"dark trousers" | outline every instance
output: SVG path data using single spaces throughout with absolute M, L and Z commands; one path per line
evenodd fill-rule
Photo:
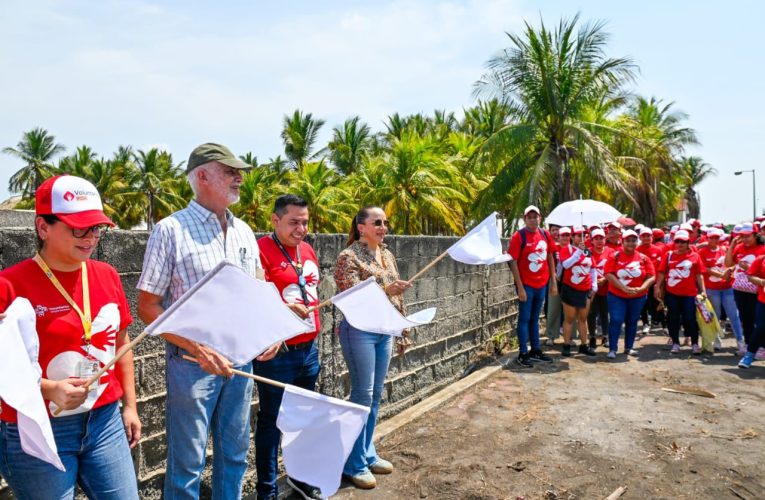
M 668 326 L 669 334 L 675 344 L 679 344 L 679 334 L 681 325 L 686 336 L 690 336 L 693 344 L 698 344 L 699 334 L 699 329 L 696 317 L 695 296 L 679 296 L 666 292 L 665 300 L 668 310 Z
M 277 484 L 278 455 L 281 433 L 276 424 L 284 390 L 273 385 L 257 382 L 259 408 L 255 436 L 257 483 L 256 487 L 258 499 L 276 499 L 278 495 Z M 309 348 L 282 353 L 266 362 L 253 361 L 253 372 L 257 375 L 313 391 L 320 371 L 317 346 L 315 340 Z
M 656 299 L 654 295 L 654 285 L 648 290 L 648 297 L 641 312 L 641 318 L 644 324 L 648 324 L 649 316 L 652 323 L 654 324 L 658 323 L 665 329 L 667 325 L 665 312 L 663 309 L 659 311 L 660 304 Z
M 755 320 L 755 328 L 747 348 L 748 352 L 755 354 L 759 348 L 765 347 L 765 303 L 757 301 L 756 305 Z
M 601 330 L 603 335 L 607 335 L 609 322 L 609 313 L 607 295 L 601 295 L 595 294 L 591 300 L 590 308 L 587 319 L 588 329 L 590 338 L 596 337 L 597 318 L 600 317 Z
M 734 291 L 734 297 L 739 314 L 745 342 L 749 344 L 754 331 L 756 306 L 758 302 L 756 294 L 735 290 Z

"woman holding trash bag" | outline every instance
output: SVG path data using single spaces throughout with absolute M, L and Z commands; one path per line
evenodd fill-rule
M 622 325 L 624 325 L 625 336 L 624 349 L 625 354 L 637 357 L 638 351 L 633 348 L 637 330 L 637 323 L 643 307 L 646 302 L 648 293 L 655 281 L 655 271 L 654 266 L 650 258 L 636 251 L 638 234 L 631 230 L 623 233 L 623 247 L 612 254 L 607 263 L 605 269 L 606 278 L 609 283 L 608 294 L 609 324 L 608 328 L 609 340 L 609 352 L 606 356 L 610 359 L 615 359 Z
M 357 488 L 370 489 L 376 486 L 375 474 L 390 474 L 393 469 L 392 463 L 378 456 L 373 441 L 377 415 L 391 355 L 393 336 L 363 331 L 355 328 L 344 319 L 339 326 L 339 338 L 344 358 L 348 367 L 351 381 L 350 401 L 370 408 L 368 420 L 357 439 L 345 464 L 343 473 Z M 340 253 L 335 266 L 334 279 L 339 290 L 344 291 L 372 276 L 389 297 L 392 304 L 401 312 L 405 311 L 403 293 L 411 286 L 409 282 L 400 279 L 394 255 L 383 242 L 388 230 L 388 222 L 385 212 L 377 206 L 365 206 L 352 219 L 347 248 Z M 403 337 L 396 339 L 397 350 L 401 355 L 411 343 L 405 330 Z
M 692 345 L 692 354 L 701 355 L 701 349 L 698 344 L 699 334 L 699 327 L 696 317 L 696 306 L 695 301 L 697 294 L 707 297 L 703 277 L 705 270 L 705 266 L 698 253 L 690 250 L 690 236 L 687 230 L 678 230 L 673 238 L 674 249 L 670 250 L 662 257 L 654 293 L 658 301 L 664 300 L 668 310 L 668 330 L 673 343 L 670 353 L 676 354 L 680 353 L 679 336 L 681 324 L 685 334 L 691 337 Z
M 110 360 L 121 346 L 128 342 L 126 328 L 133 320 L 117 271 L 107 264 L 89 259 L 107 227 L 115 225 L 104 215 L 99 193 L 90 182 L 74 176 L 58 176 L 47 180 L 36 191 L 36 226 L 38 254 L 0 272 L 0 311 L 4 311 L 17 296 L 27 298 L 35 309 L 42 396 L 51 415 L 51 424 L 59 456 L 66 470 L 62 471 L 43 461 L 26 454 L 21 447 L 16 411 L 3 402 L 0 417 L 0 471 L 18 498 L 73 498 L 78 483 L 88 497 L 102 499 L 138 499 L 136 479 L 130 452 L 140 439 L 141 425 L 137 414 L 132 353 L 127 353 L 87 391 L 82 385 Z
M 765 254 L 765 242 L 755 233 L 753 224 L 745 223 L 737 227 L 736 234 L 727 250 L 724 263 L 726 267 L 735 266 L 733 273 L 733 282 L 734 298 L 738 310 L 745 343 L 749 343 L 754 330 L 756 303 L 757 305 L 757 291 L 755 286 L 748 281 L 747 274 L 748 268 L 759 255 Z

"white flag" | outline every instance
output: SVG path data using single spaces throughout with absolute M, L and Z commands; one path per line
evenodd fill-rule
M 509 254 L 503 254 L 503 249 L 500 237 L 497 228 L 497 213 L 494 212 L 454 244 L 447 251 L 451 258 L 463 263 L 476 265 L 481 264 L 492 264 L 509 261 L 511 258 Z
M 323 395 L 288 384 L 285 389 L 276 424 L 283 434 L 281 445 L 285 467 L 289 476 L 319 488 L 323 497 L 330 497 L 338 490 L 344 465 L 363 427 L 366 423 L 370 408 Z
M 40 389 L 40 369 L 37 363 L 38 350 L 37 335 L 35 328 L 35 312 L 28 300 L 24 298 L 16 298 L 6 311 L 6 318 L 0 322 L 0 398 L 17 411 L 17 421 L 21 445 L 24 452 L 39 459 L 49 463 L 61 471 L 65 469 L 59 457 L 49 418 Z
M 214 349 L 237 365 L 245 364 L 263 352 L 272 345 L 303 333 L 314 332 L 315 326 L 309 321 L 302 320 L 286 306 L 274 284 L 255 279 L 233 264 L 225 262 L 219 264 L 183 295 L 145 329 L 149 335 L 172 333 L 194 341 Z
M 373 276 L 366 280 L 334 296 L 330 299 L 342 312 L 348 322 L 357 329 L 369 332 L 399 336 L 405 328 L 410 328 L 430 323 L 435 316 L 436 308 L 431 308 L 423 310 L 405 317 L 393 306 L 384 291 L 375 281 Z

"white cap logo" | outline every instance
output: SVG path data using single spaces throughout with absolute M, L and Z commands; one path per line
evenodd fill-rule
M 75 176 L 63 176 L 56 180 L 53 186 L 51 194 L 52 202 L 52 213 L 65 214 L 70 214 L 93 210 L 103 211 L 102 203 L 99 195 L 96 189 L 90 182 Z

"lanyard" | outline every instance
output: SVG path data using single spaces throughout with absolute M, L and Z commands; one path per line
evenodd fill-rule
M 79 316 L 81 320 L 84 332 L 85 343 L 89 345 L 92 334 L 92 323 L 87 270 L 86 262 L 82 262 L 81 266 L 82 286 L 84 312 L 75 302 L 39 254 L 38 252 L 33 259 L 58 291 L 66 300 Z
M 297 263 L 295 263 L 288 253 L 286 249 L 277 237 L 275 231 L 272 235 L 272 239 L 285 257 L 290 265 L 295 271 L 298 278 L 298 285 L 304 305 L 308 306 L 310 302 L 307 294 L 306 287 L 307 282 L 303 274 L 303 267 L 300 254 L 299 245 L 296 248 Z

